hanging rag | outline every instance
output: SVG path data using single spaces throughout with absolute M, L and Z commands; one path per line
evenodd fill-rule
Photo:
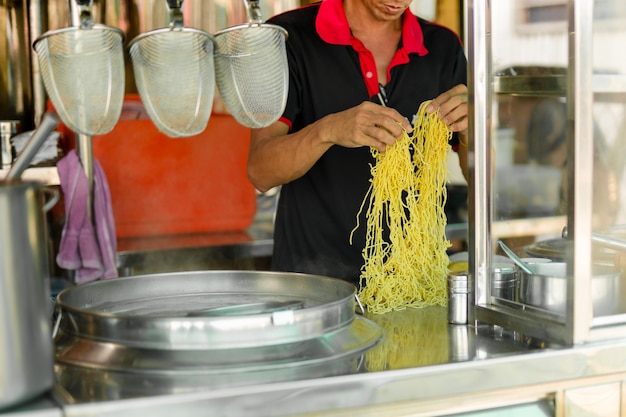
M 65 221 L 62 232 L 59 251 L 56 259 L 59 266 L 64 269 L 76 271 L 76 284 L 102 279 L 114 278 L 118 276 L 115 259 L 116 255 L 116 234 L 109 187 L 103 170 L 99 162 L 94 157 L 93 164 L 94 179 L 93 188 L 93 223 L 89 215 L 89 182 L 75 150 L 71 150 L 67 155 L 57 162 L 61 187 L 63 191 L 65 200 Z

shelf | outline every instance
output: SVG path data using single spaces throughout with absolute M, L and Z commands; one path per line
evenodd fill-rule
M 523 76 L 494 76 L 494 91 L 498 94 L 505 94 L 527 96 L 565 96 L 567 81 L 566 75 Z
M 20 178 L 23 180 L 33 181 L 37 181 L 42 183 L 46 185 L 60 185 L 60 180 L 58 171 L 56 167 L 34 167 L 32 168 L 27 168 L 22 174 Z M 8 174 L 9 170 L 0 170 L 0 180 L 4 180 Z
M 565 97 L 567 89 L 567 74 L 547 74 L 545 75 L 498 75 L 494 76 L 494 92 L 498 94 L 506 94 L 522 96 L 548 96 Z M 626 95 L 626 75 L 622 74 L 597 74 L 593 76 L 593 90 L 594 94 L 603 95 L 618 95 L 622 94 Z

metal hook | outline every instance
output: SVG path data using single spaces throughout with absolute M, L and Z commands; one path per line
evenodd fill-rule
M 79 23 L 80 29 L 89 29 L 93 27 L 93 21 L 92 12 L 93 0 L 75 0 L 77 5 L 80 7 Z
M 183 27 L 183 15 L 182 10 L 183 0 L 166 0 L 168 7 L 170 11 L 170 22 L 169 24 L 170 28 L 176 28 L 178 29 Z
M 260 7 L 259 0 L 244 0 L 248 13 L 250 23 L 255 24 L 262 23 L 262 15 Z

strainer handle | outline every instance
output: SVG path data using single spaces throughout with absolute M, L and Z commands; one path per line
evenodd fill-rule
M 247 10 L 249 19 L 249 23 L 254 24 L 262 23 L 262 15 L 260 7 L 259 0 L 244 0 Z
M 75 0 L 75 2 L 80 8 L 80 27 L 84 29 L 89 29 L 93 27 L 93 21 L 92 12 L 93 0 Z
M 169 25 L 171 29 L 172 28 L 179 29 L 183 27 L 183 15 L 182 10 L 183 0 L 166 0 L 168 7 L 170 11 L 170 21 Z

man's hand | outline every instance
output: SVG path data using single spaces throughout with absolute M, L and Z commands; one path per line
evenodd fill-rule
M 409 132 L 412 130 L 410 123 L 398 112 L 392 108 L 386 107 L 370 102 L 364 102 L 357 106 L 329 116 L 318 121 L 325 124 L 323 137 L 329 138 L 333 144 L 351 148 L 366 146 L 376 148 L 379 152 L 384 152 L 388 146 L 392 145 L 403 134 L 403 129 Z
M 429 105 L 426 110 L 429 114 L 438 110 L 438 115 L 451 131 L 459 133 L 466 138 L 468 126 L 468 107 L 467 103 L 468 99 L 467 86 L 460 84 L 443 93 L 434 99 Z

